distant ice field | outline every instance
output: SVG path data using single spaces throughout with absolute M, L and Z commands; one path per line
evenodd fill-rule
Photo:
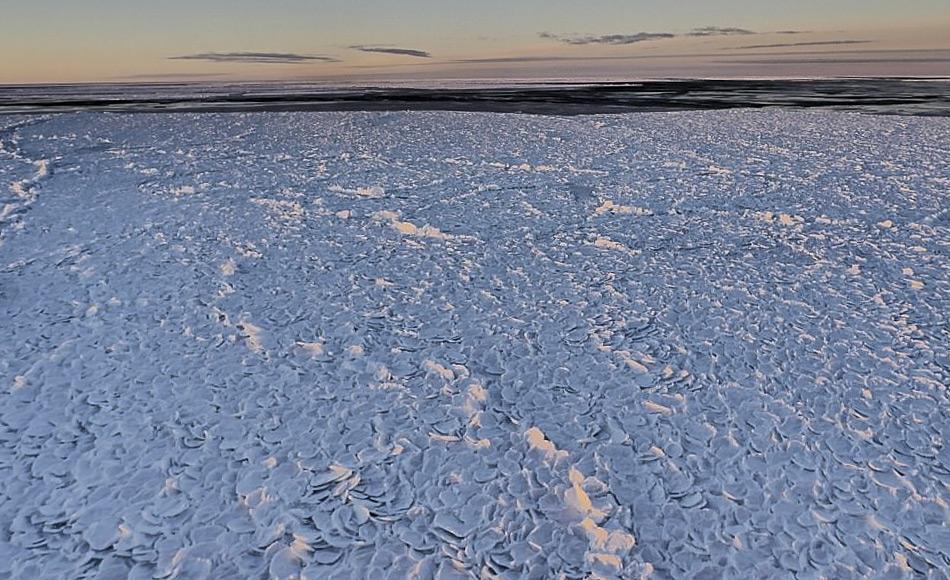
M 768 107 L 805 108 L 916 116 L 950 116 L 950 78 L 830 78 L 597 80 L 566 79 L 441 81 L 409 81 L 371 85 L 334 85 L 317 82 L 268 82 L 260 83 L 194 82 L 40 85 L 0 85 L 0 115 L 78 112 L 305 112 L 376 111 L 454 111 L 575 115 Z
M 736 110 L 567 117 L 444 112 L 124 114 L 92 113 L 0 117 L 0 578 L 763 578 L 947 578 L 950 567 L 950 275 L 950 118 L 888 117 L 824 111 Z

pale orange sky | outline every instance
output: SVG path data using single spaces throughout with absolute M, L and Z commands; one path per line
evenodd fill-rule
M 523 0 L 517 3 L 487 0 L 477 4 L 452 0 L 408 0 L 401 2 L 274 0 L 266 4 L 249 0 L 164 1 L 160 6 L 107 0 L 68 3 L 61 0 L 8 1 L 0 27 L 0 83 L 74 82 L 194 79 L 246 80 L 265 79 L 325 79 L 329 80 L 516 77 L 623 78 L 679 76 L 737 76 L 950 75 L 950 2 L 933 0 L 875 1 L 836 0 L 787 2 L 683 0 L 672 7 L 645 0 L 594 0 L 582 3 L 553 0 Z

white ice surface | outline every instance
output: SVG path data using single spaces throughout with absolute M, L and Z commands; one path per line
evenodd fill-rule
M 824 112 L 732 111 L 565 118 L 453 113 L 399 113 L 134 115 L 88 114 L 0 119 L 0 578 L 372 578 L 789 577 L 945 577 L 950 564 L 948 279 L 950 119 L 879 117 Z

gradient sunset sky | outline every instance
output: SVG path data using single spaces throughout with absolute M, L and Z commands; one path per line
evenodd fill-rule
M 654 0 L 423 0 L 385 1 L 353 0 L 167 0 L 149 3 L 132 0 L 4 0 L 0 8 L 0 83 L 105 82 L 183 80 L 389 80 L 457 78 L 608 78 L 762 76 L 950 75 L 950 0 L 743 0 L 658 2 Z

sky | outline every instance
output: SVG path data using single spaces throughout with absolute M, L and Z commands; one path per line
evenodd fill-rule
M 950 0 L 677 0 L 669 3 L 652 0 L 171 0 L 0 0 L 0 84 L 83 82 L 145 82 L 175 80 L 256 80 L 399 81 L 411 79 L 559 78 L 584 79 L 613 78 L 812 76 L 950 76 Z

